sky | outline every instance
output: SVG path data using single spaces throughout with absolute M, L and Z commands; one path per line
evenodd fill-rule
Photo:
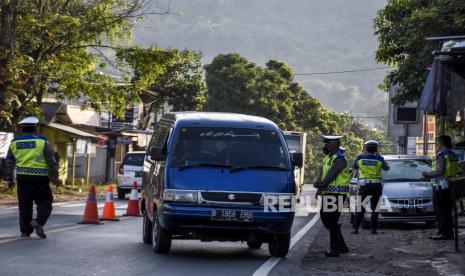
M 377 64 L 374 57 L 377 46 L 372 24 L 378 10 L 385 6 L 386 0 L 206 0 L 172 0 L 167 15 L 150 15 L 136 24 L 134 43 L 144 46 L 157 45 L 166 48 L 189 48 L 200 51 L 204 54 L 203 63 L 208 64 L 216 55 L 235 52 L 262 66 L 270 59 L 276 59 L 287 63 L 297 74 L 320 73 L 358 69 L 386 67 L 382 64 Z M 387 69 L 382 70 L 339 74 L 333 74 L 296 76 L 295 80 L 303 85 L 310 94 L 322 101 L 327 108 L 340 112 L 349 112 L 361 116 L 385 116 L 387 112 L 387 94 L 379 90 L 378 86 L 382 81 Z M 161 12 L 166 11 L 170 0 L 151 1 L 150 10 Z

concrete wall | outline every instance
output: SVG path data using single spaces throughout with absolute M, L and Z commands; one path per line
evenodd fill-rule
M 96 154 L 91 156 L 90 165 L 90 183 L 101 183 L 105 182 L 107 149 L 107 146 L 96 145 Z M 86 179 L 87 167 L 87 155 L 77 155 L 76 158 L 76 166 L 75 177 L 78 178 Z M 69 157 L 68 163 L 69 165 L 68 174 L 68 178 L 71 179 L 72 177 L 72 157 Z

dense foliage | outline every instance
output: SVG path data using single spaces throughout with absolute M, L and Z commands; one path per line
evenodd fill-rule
M 192 110 L 200 110 L 205 102 L 205 84 L 203 78 L 203 72 L 201 62 L 201 53 L 187 49 L 183 50 L 173 49 L 162 49 L 158 47 L 141 48 L 137 46 L 117 50 L 117 56 L 120 66 L 126 65 L 133 70 L 134 76 L 131 81 L 134 87 L 140 90 L 140 97 L 144 105 L 142 117 L 139 126 L 142 130 L 150 127 L 148 124 L 152 118 L 157 121 L 157 117 L 153 118 L 151 114 L 158 114 L 165 106 L 169 106 L 171 110 L 175 111 Z M 132 73 L 126 77 L 131 78 Z
M 390 0 L 384 8 L 380 10 L 374 22 L 375 34 L 378 38 L 379 44 L 375 59 L 396 68 L 387 74 L 382 87 L 387 90 L 391 84 L 399 84 L 404 90 L 393 101 L 400 104 L 412 100 L 417 100 L 421 93 L 425 79 L 427 66 L 432 63 L 432 53 L 436 48 L 437 44 L 424 40 L 428 37 L 438 36 L 465 35 L 465 1 L 461 0 Z
M 321 135 L 344 135 L 343 143 L 350 160 L 362 152 L 363 140 L 376 139 L 383 143 L 387 142 L 380 133 L 370 130 L 359 122 L 353 119 L 347 114 L 340 114 L 327 110 L 319 101 L 308 94 L 301 85 L 294 81 L 292 70 L 283 62 L 273 60 L 267 61 L 265 68 L 249 61 L 238 54 L 227 54 L 215 57 L 211 63 L 205 67 L 206 71 L 207 98 L 206 109 L 210 111 L 224 111 L 235 112 L 266 117 L 279 125 L 283 130 L 303 131 L 308 134 L 307 143 L 307 154 L 308 166 L 306 172 L 307 180 L 311 181 L 311 177 L 315 176 L 318 165 L 322 158 L 321 148 L 322 146 Z

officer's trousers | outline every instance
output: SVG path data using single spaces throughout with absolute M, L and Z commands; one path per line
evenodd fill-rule
M 342 249 L 347 249 L 341 230 L 341 225 L 339 221 L 340 217 L 341 211 L 339 207 L 342 207 L 346 197 L 341 195 L 335 194 L 327 194 L 322 196 L 322 203 L 320 212 L 320 216 L 323 224 L 330 234 L 330 244 L 331 250 L 337 252 Z M 326 204 L 329 202 L 334 202 L 331 204 Z M 335 206 L 337 208 L 330 208 Z
M 382 183 L 368 183 L 360 187 L 359 194 L 360 203 L 365 201 L 367 197 L 370 197 L 371 219 L 371 225 L 373 230 L 377 230 L 378 224 L 379 212 L 375 212 L 377 207 L 380 199 L 382 195 L 383 187 Z M 353 227 L 358 229 L 366 211 L 366 209 L 362 204 L 360 212 L 356 212 L 355 220 Z
M 33 228 L 30 223 L 33 215 L 33 202 L 37 205 L 36 209 L 37 213 L 36 221 L 41 225 L 44 226 L 51 214 L 52 210 L 53 197 L 49 182 L 49 177 L 45 176 L 21 175 L 17 174 L 17 189 L 19 210 L 20 222 L 20 233 L 29 234 L 33 232 Z
M 452 216 L 453 204 L 449 189 L 433 188 L 433 205 L 435 212 L 438 225 L 438 231 L 440 235 L 444 235 L 449 238 L 453 238 L 453 221 Z

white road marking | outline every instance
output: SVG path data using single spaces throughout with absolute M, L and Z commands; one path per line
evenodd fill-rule
M 253 276 L 264 276 L 268 275 L 273 268 L 275 266 L 283 259 L 280 257 L 271 257 L 263 264 L 253 273 Z M 312 219 L 297 233 L 291 238 L 290 247 L 289 251 L 290 250 L 291 250 L 294 245 L 314 226 L 319 219 L 320 217 L 319 213 L 316 213 Z

